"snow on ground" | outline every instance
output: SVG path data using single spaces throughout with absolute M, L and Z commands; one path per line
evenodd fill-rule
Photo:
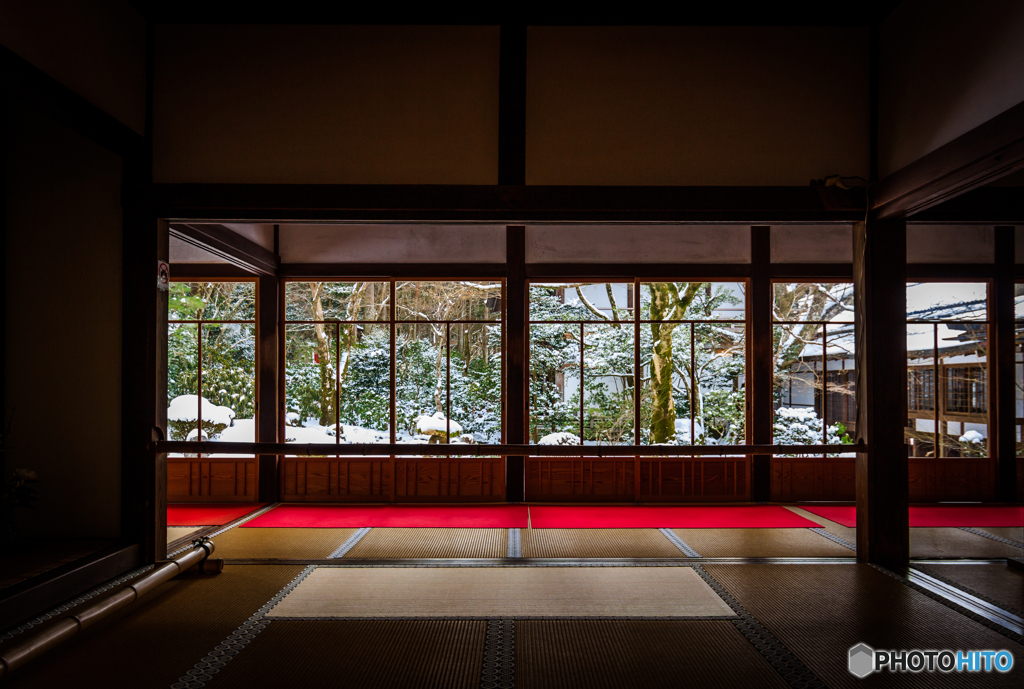
M 217 437 L 213 439 L 216 442 L 255 442 L 255 419 L 236 419 L 233 426 L 226 429 Z

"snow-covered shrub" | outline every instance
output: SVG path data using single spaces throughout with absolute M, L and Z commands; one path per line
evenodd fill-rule
M 172 399 L 167 412 L 167 421 L 169 440 L 199 440 L 215 439 L 226 429 L 232 425 L 235 413 L 231 408 L 216 405 L 204 398 L 193 395 L 182 395 Z M 200 410 L 201 410 L 203 430 L 201 439 L 198 431 Z
M 796 445 L 851 444 L 851 440 L 847 434 L 845 426 L 840 423 L 829 426 L 827 430 L 827 436 L 823 440 L 822 421 L 813 408 L 789 407 L 781 407 L 775 410 L 774 431 L 774 443 L 782 445 Z
M 580 437 L 574 434 L 566 432 L 559 432 L 544 436 L 537 443 L 541 445 L 580 445 Z

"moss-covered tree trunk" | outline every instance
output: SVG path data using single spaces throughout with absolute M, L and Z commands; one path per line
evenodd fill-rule
M 651 295 L 650 314 L 653 342 L 651 369 L 651 384 L 652 392 L 651 443 L 667 443 L 675 441 L 675 425 L 676 417 L 673 394 L 672 378 L 674 370 L 673 364 L 672 337 L 676 324 L 658 322 L 684 319 L 690 305 L 703 283 L 686 283 L 684 292 L 680 294 L 678 286 L 673 283 L 652 283 L 648 285 Z
M 320 416 L 319 423 L 323 426 L 331 426 L 335 424 L 336 418 L 336 413 L 334 401 L 335 383 L 332 368 L 331 344 L 324 324 L 318 322 L 314 326 L 315 342 L 315 350 L 317 357 L 320 376 Z M 314 320 L 321 321 L 325 318 L 322 303 L 322 283 L 314 283 L 312 290 L 312 296 Z
M 653 348 L 651 364 L 652 412 L 650 432 L 652 443 L 668 443 L 674 441 L 676 416 L 672 388 L 673 361 L 672 352 L 672 333 L 675 328 L 674 324 L 656 322 L 670 318 L 675 305 L 667 284 L 663 283 L 650 284 L 651 298 L 650 310 L 652 323 Z

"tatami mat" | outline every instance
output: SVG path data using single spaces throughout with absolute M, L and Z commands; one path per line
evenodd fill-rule
M 434 528 L 373 528 L 347 553 L 346 558 L 503 558 L 508 554 L 508 533 L 506 529 Z
M 357 568 L 318 568 L 269 613 L 271 617 L 331 618 L 400 617 L 496 618 L 525 617 L 555 618 L 585 616 L 608 617 L 731 617 L 735 614 L 690 567 L 632 567 Z
M 396 687 L 479 688 L 487 622 L 442 620 L 388 621 L 274 621 L 239 655 L 217 675 L 211 689 L 254 689 L 258 687 L 300 687 L 304 689 L 335 689 L 339 687 L 357 687 L 361 689 L 379 689 Z
M 531 620 L 516 623 L 516 686 L 525 689 L 591 689 L 633 687 L 656 688 L 698 687 L 705 689 L 744 687 L 788 687 L 782 678 L 729 621 L 589 620 Z
M 658 529 L 525 529 L 521 531 L 522 555 L 529 558 L 674 558 L 685 557 Z
M 325 558 L 344 543 L 358 529 L 350 528 L 327 529 L 319 528 L 234 528 L 213 538 L 216 547 L 215 558 L 271 558 L 276 559 Z
M 984 532 L 1019 543 L 1024 544 L 1024 526 L 1018 527 L 978 527 L 977 530 Z M 1021 552 L 1024 553 L 1024 548 Z
M 66 689 L 70 686 L 116 689 L 165 688 L 177 682 L 183 674 L 252 615 L 302 570 L 300 566 L 229 566 L 219 575 L 194 575 L 174 579 L 162 585 L 146 598 L 100 622 L 4 680 L 4 686 L 21 689 Z
M 1010 568 L 1007 564 L 982 564 L 914 565 L 915 569 L 920 569 L 926 574 L 937 576 L 978 593 L 982 596 L 991 599 L 1003 607 L 1009 607 L 1018 614 L 1024 614 L 1024 571 Z
M 910 556 L 917 558 L 947 557 L 962 558 L 984 558 L 1021 557 L 1021 549 L 957 528 L 941 528 L 919 527 L 910 529 Z
M 190 526 L 186 527 L 167 527 L 167 542 L 171 543 L 186 536 L 197 532 L 206 527 L 199 526 Z
M 785 529 L 672 529 L 682 539 L 704 557 L 855 557 L 855 552 L 808 529 L 791 528 Z
M 843 526 L 840 524 L 814 514 L 796 506 L 786 506 L 786 508 L 816 523 L 827 531 L 851 543 L 855 543 L 856 539 L 856 529 Z
M 852 689 L 865 686 L 865 680 L 859 680 L 847 671 L 848 648 L 862 642 L 875 649 L 1010 649 L 1016 658 L 1024 657 L 1024 647 L 991 630 L 868 565 L 732 565 L 718 564 L 704 566 L 740 603 L 830 687 Z M 924 675 L 881 675 L 869 679 L 880 686 L 975 687 L 1019 687 L 1024 671 L 1016 668 L 1011 673 L 931 673 Z

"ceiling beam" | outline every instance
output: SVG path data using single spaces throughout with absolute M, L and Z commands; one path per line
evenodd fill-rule
M 989 186 L 975 189 L 918 213 L 908 219 L 910 224 L 951 224 L 978 223 L 1008 225 L 1017 225 L 1024 224 L 1024 187 L 998 186 Z
M 873 186 L 870 192 L 871 212 L 876 219 L 905 217 L 914 215 L 1024 167 L 1024 101 L 893 173 Z
M 0 84 L 27 104 L 77 133 L 98 144 L 129 162 L 135 162 L 145 156 L 147 145 L 145 137 L 6 47 L 0 45 Z
M 225 227 L 214 224 L 192 224 L 176 223 L 169 226 L 170 235 L 208 252 L 250 273 L 261 275 L 276 275 L 279 265 L 279 259 L 274 253 Z
M 863 219 L 865 208 L 864 190 L 833 187 L 762 187 L 574 186 L 243 184 L 142 184 L 126 190 L 125 205 L 177 222 L 204 220 L 224 222 L 239 221 L 299 222 L 308 221 L 371 222 L 494 222 L 510 224 L 532 222 L 773 223 L 851 223 Z

